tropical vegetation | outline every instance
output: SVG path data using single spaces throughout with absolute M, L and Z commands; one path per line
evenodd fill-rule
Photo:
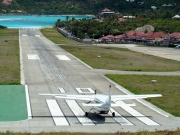
M 168 15 L 171 15 L 178 14 L 180 10 L 179 11 L 180 7 L 179 5 L 180 1 L 178 0 L 157 0 L 159 1 L 151 0 L 122 0 L 67 0 L 69 1 L 63 0 L 22 0 L 13 0 L 12 3 L 2 4 L 0 5 L 0 9 L 4 9 L 8 11 L 7 12 L 11 13 L 11 10 L 22 10 L 26 11 L 27 14 L 75 14 L 96 14 L 100 11 L 105 8 L 108 8 L 116 12 L 123 13 L 123 14 L 136 15 L 140 13 L 146 16 L 149 16 L 154 14 L 160 16 L 160 14 L 166 14 L 166 11 L 168 11 Z M 152 6 L 158 7 L 156 12 L 152 12 Z
M 94 20 L 88 20 L 84 19 L 80 21 L 81 20 L 74 20 L 76 19 L 68 20 L 68 19 L 65 21 L 57 20 L 56 24 L 54 24 L 58 27 L 64 27 L 72 32 L 72 34 L 81 39 L 85 37 L 85 36 L 89 36 L 92 38 L 99 38 L 103 36 L 104 35 L 112 34 L 113 35 L 123 34 L 128 31 L 133 30 L 134 30 L 138 27 L 141 27 L 145 25 L 152 25 L 155 29 L 155 31 L 162 31 L 166 33 L 180 32 L 180 22 L 179 20 L 165 19 L 155 19 L 153 20 L 149 18 L 135 19 L 128 19 L 124 21 L 120 22 L 116 19 L 118 19 L 118 16 L 110 16 L 101 22 Z

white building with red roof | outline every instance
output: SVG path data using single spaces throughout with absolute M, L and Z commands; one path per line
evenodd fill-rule
M 99 18 L 101 18 L 103 16 L 107 15 L 111 15 L 115 13 L 116 12 L 109 10 L 111 9 L 106 8 L 102 10 L 101 11 L 99 14 Z

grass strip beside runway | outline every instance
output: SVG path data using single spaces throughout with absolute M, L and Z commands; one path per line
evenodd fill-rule
M 180 76 L 164 76 L 144 75 L 114 75 L 110 74 L 106 76 L 115 82 L 119 84 L 127 89 L 131 92 L 135 94 L 162 94 L 162 97 L 158 98 L 151 98 L 147 99 L 147 100 L 165 111 L 170 113 L 175 116 L 180 116 L 180 104 L 179 106 L 180 100 Z M 154 84 L 150 81 L 153 80 L 157 80 L 156 84 Z
M 24 120 L 28 118 L 27 108 L 26 101 L 25 91 L 25 87 L 21 85 L 0 85 L 0 122 L 9 121 L 15 121 Z
M 117 70 L 130 71 L 156 71 L 160 72 L 165 71 L 171 72 L 169 71 L 180 71 L 180 62 L 178 61 L 170 60 L 163 58 L 158 57 L 145 54 L 137 52 L 132 51 L 128 49 L 122 48 L 105 47 L 85 46 L 61 46 L 61 47 L 81 60 L 87 64 L 94 68 L 101 69 Z
M 6 85 L 13 84 L 20 84 L 20 69 L 19 52 L 19 40 L 18 29 L 0 29 L 0 84 Z
M 164 131 L 160 131 L 152 132 L 145 131 L 133 132 L 135 133 L 131 132 L 125 132 L 121 131 L 123 132 L 119 131 L 114 133 L 89 133 L 77 132 L 71 133 L 73 132 L 51 132 L 47 133 L 49 132 L 45 133 L 46 132 L 38 133 L 15 133 L 7 131 L 8 132 L 2 133 L 0 131 L 0 135 L 178 135 L 180 134 L 180 130 L 178 129 L 174 131 L 167 131 L 169 130 Z

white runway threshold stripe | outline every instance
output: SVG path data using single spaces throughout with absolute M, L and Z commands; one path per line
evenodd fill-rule
M 137 118 L 139 120 L 145 124 L 149 126 L 158 126 L 159 124 L 150 119 L 137 111 L 131 107 L 129 106 L 121 106 L 122 108 L 133 116 Z M 126 104 L 122 101 L 118 101 L 117 104 Z
M 68 105 L 79 121 L 82 125 L 95 125 L 92 121 L 92 120 L 87 117 L 85 117 L 85 113 L 79 106 L 76 102 L 75 100 L 65 100 Z
M 66 93 L 64 89 L 65 88 L 58 87 L 58 90 L 62 93 Z
M 51 114 L 56 126 L 65 126 L 70 124 L 68 122 L 61 110 L 59 106 L 56 101 L 57 100 L 51 99 L 46 99 L 47 104 L 51 113 Z
M 112 117 L 113 119 L 121 125 L 135 125 L 122 116 L 112 108 L 111 108 L 108 114 L 111 116 L 112 116 L 112 113 L 110 112 L 115 112 L 115 117 Z

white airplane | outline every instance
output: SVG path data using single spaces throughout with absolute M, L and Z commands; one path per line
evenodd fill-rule
M 88 101 L 90 102 L 84 103 L 83 102 L 83 106 L 88 106 L 93 108 L 89 111 L 89 113 L 92 109 L 97 114 L 107 114 L 110 110 L 111 107 L 131 106 L 135 106 L 135 104 L 121 104 L 115 103 L 118 101 L 134 99 L 141 99 L 155 97 L 162 97 L 162 95 L 160 94 L 153 94 L 135 95 L 111 95 L 111 84 L 109 87 L 109 93 L 108 95 L 98 94 L 95 93 L 95 95 L 78 95 L 60 94 L 45 94 L 41 93 L 38 95 L 50 96 L 54 96 L 55 98 L 68 99 L 81 100 Z M 112 116 L 115 117 L 115 112 L 112 112 Z M 86 112 L 85 114 L 86 118 L 88 116 L 88 112 Z

